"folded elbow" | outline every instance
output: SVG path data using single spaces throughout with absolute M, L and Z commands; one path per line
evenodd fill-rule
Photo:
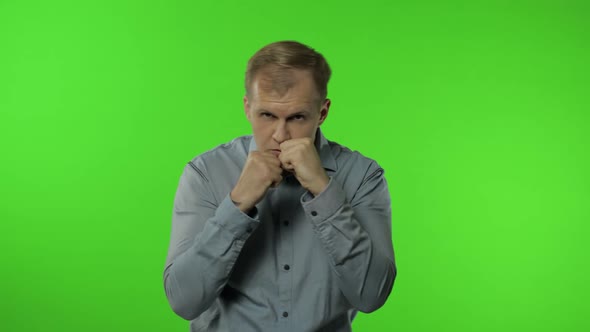
M 396 265 L 393 262 L 388 269 L 387 273 L 379 287 L 375 288 L 375 292 L 369 296 L 361 300 L 359 304 L 356 307 L 358 310 L 364 313 L 370 313 L 375 311 L 382 307 L 386 302 L 392 290 L 397 273 Z
M 364 304 L 359 305 L 357 308 L 360 312 L 367 313 L 365 314 L 371 313 L 375 311 L 381 307 L 384 303 L 385 302 L 379 303 L 375 301 L 373 302 L 371 302 Z
M 185 304 L 178 301 L 169 301 L 171 307 L 174 313 L 175 313 L 179 316 L 188 321 L 193 320 L 198 317 L 201 313 L 190 306 Z
M 187 297 L 179 286 L 175 282 L 170 283 L 170 279 L 174 280 L 167 272 L 164 279 L 164 286 L 167 299 L 170 306 L 174 313 L 186 320 L 192 320 L 198 317 L 203 311 L 199 305 L 195 305 L 194 301 L 189 301 L 189 297 Z
M 364 313 L 370 313 L 375 311 L 382 307 L 385 303 L 387 299 L 388 295 L 389 294 L 378 294 L 373 297 L 369 299 L 362 301 L 356 306 L 358 310 Z

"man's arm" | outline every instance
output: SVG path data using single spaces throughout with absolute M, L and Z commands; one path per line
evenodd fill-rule
M 311 219 L 315 232 L 329 257 L 339 287 L 352 306 L 363 312 L 371 312 L 379 308 L 384 304 L 392 289 L 397 272 L 391 237 L 391 216 L 390 197 L 383 171 L 376 163 L 372 163 L 359 189 L 349 203 L 340 184 L 332 177 L 325 190 L 315 197 L 308 192 L 302 196 L 302 205 L 307 216 Z
M 239 178 L 233 190 L 218 204 L 212 194 L 213 179 L 209 179 L 199 159 L 196 164 L 191 162 L 185 167 L 175 196 L 172 220 L 172 235 L 164 273 L 164 285 L 169 303 L 174 311 L 180 316 L 188 320 L 192 320 L 208 309 L 226 285 L 233 267 L 248 237 L 259 224 L 255 205 L 264 197 L 270 186 L 278 184 L 282 180 L 280 162 L 272 153 L 263 153 L 255 151 L 249 153 Z
M 171 239 L 164 272 L 164 286 L 167 298 L 173 311 L 187 320 L 194 319 L 211 306 L 229 279 L 230 273 L 246 240 L 253 229 L 257 227 L 258 221 L 240 211 L 230 199 L 229 194 L 218 204 L 211 194 L 210 183 L 206 175 L 197 165 L 189 163 L 184 169 L 180 179 L 174 202 Z

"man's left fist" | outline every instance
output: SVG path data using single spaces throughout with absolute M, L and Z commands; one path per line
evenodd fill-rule
M 312 138 L 307 137 L 284 141 L 280 146 L 281 152 L 278 157 L 281 163 L 281 167 L 286 170 L 294 173 L 297 179 L 303 187 L 316 196 L 323 191 L 329 182 L 329 178 L 322 166 L 320 158 Z

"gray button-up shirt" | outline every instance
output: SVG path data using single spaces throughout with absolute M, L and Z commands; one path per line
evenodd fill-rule
M 249 216 L 243 213 L 230 201 L 229 194 L 237 182 L 249 152 L 257 149 L 252 135 L 238 138 L 196 157 L 186 165 L 180 179 L 174 202 L 171 237 L 164 273 L 164 286 L 167 298 L 174 312 L 191 322 L 191 331 L 351 331 L 351 323 L 357 311 L 370 312 L 382 306 L 390 293 L 396 274 L 391 234 L 391 218 L 390 197 L 383 171 L 376 162 L 325 138 L 318 128 L 315 143 L 323 166 L 330 180 L 324 191 L 315 197 L 301 186 L 293 175 L 287 176 L 278 187 L 270 190 Z

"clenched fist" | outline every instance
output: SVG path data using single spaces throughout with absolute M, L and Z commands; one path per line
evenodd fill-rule
M 280 144 L 281 151 L 279 158 L 282 168 L 293 173 L 302 186 L 315 196 L 322 192 L 329 182 L 329 178 L 326 173 L 323 167 L 313 139 L 308 137 L 300 138 L 288 140 Z
M 267 152 L 251 151 L 248 156 L 241 174 L 235 186 L 230 194 L 230 198 L 242 212 L 246 213 L 252 209 L 264 196 L 270 187 L 277 186 L 283 179 L 281 175 L 283 171 L 280 160 L 273 153 Z

